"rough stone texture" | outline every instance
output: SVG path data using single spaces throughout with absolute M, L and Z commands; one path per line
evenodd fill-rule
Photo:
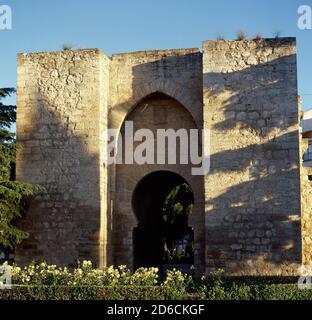
M 292 268 L 296 271 L 296 264 L 301 262 L 300 201 L 299 137 L 298 124 L 296 56 L 295 39 L 279 39 L 281 40 L 240 41 L 204 41 L 203 49 L 204 125 L 211 129 L 211 170 L 205 181 L 206 207 L 206 271 L 222 268 L 234 273 L 272 273 L 287 272 Z
M 133 192 L 136 186 L 144 177 L 153 172 L 158 171 L 168 171 L 176 173 L 183 177 L 188 183 L 192 189 L 194 194 L 194 203 L 193 212 L 190 223 L 194 230 L 195 238 L 195 261 L 197 266 L 203 266 L 204 260 L 204 218 L 203 214 L 204 206 L 203 176 L 192 176 L 191 171 L 192 165 L 171 165 L 167 163 L 163 165 L 155 164 L 134 165 L 121 164 L 116 166 L 116 188 L 114 194 L 112 194 L 115 204 L 114 216 L 115 220 L 114 229 L 115 237 L 114 242 L 115 264 L 121 264 L 132 265 L 133 251 L 133 230 L 138 224 L 137 218 L 132 212 L 132 200 Z M 139 103 L 135 109 L 128 116 L 126 121 L 133 121 L 134 125 L 134 131 L 147 128 L 153 131 L 155 138 L 157 129 L 172 129 L 177 130 L 182 129 L 196 129 L 196 124 L 191 116 L 180 103 L 173 99 L 165 96 L 152 96 Z M 121 130 L 124 137 L 124 125 Z M 156 150 L 156 140 L 155 142 L 155 152 Z
M 225 268 L 228 273 L 262 274 L 295 273 L 297 264 L 302 261 L 301 233 L 300 172 L 295 39 L 285 39 L 250 41 L 207 41 L 203 43 L 203 53 L 198 49 L 187 49 L 138 52 L 114 55 L 110 58 L 94 49 L 51 53 L 21 54 L 18 60 L 18 103 L 17 138 L 20 145 L 17 162 L 17 179 L 43 184 L 48 191 L 30 203 L 30 208 L 20 225 L 32 235 L 16 250 L 17 262 L 24 264 L 34 259 L 66 265 L 73 264 L 76 259 L 90 259 L 100 266 L 123 263 L 131 266 L 133 261 L 132 232 L 137 223 L 131 204 L 133 191 L 138 182 L 149 173 L 161 170 L 169 170 L 181 175 L 192 187 L 195 197 L 194 213 L 190 223 L 195 233 L 195 265 L 198 271 Z M 125 119 L 134 120 L 135 128 L 148 127 L 154 131 L 158 128 L 209 128 L 211 132 L 211 171 L 207 177 L 191 177 L 190 166 L 168 165 L 105 165 L 106 145 L 104 138 L 105 128 L 115 128 L 122 131 Z
M 17 179 L 46 186 L 47 192 L 32 202 L 28 211 L 20 226 L 30 232 L 30 238 L 16 249 L 16 261 L 23 264 L 35 260 L 44 260 L 62 265 L 71 265 L 78 259 L 92 258 L 96 264 L 104 265 L 106 237 L 104 213 L 106 201 L 106 173 L 103 167 L 103 150 L 107 151 L 101 133 L 107 122 L 108 58 L 97 50 L 83 50 L 79 51 L 67 51 L 52 53 L 20 54 L 18 58 L 18 71 L 17 104 L 18 108 L 17 131 L 17 141 L 20 146 L 17 157 Z
M 133 120 L 138 126 L 134 129 L 146 128 L 153 129 L 153 133 L 158 128 L 202 128 L 203 109 L 202 104 L 202 56 L 198 49 L 183 49 L 177 50 L 152 51 L 131 53 L 113 55 L 110 70 L 110 111 L 109 115 L 110 127 L 120 129 L 124 121 L 129 116 L 128 120 Z M 190 176 L 190 166 L 150 165 L 119 165 L 116 169 L 111 166 L 111 189 L 110 198 L 115 207 L 112 211 L 114 216 L 113 225 L 115 235 L 114 240 L 114 263 L 121 263 L 132 265 L 133 252 L 132 243 L 132 232 L 137 223 L 135 216 L 132 211 L 131 204 L 132 193 L 136 185 L 143 177 L 152 172 L 162 170 L 168 170 L 180 174 L 191 186 L 196 197 L 192 224 L 195 236 L 195 262 L 199 270 L 204 270 L 204 217 L 202 213 L 204 204 L 203 179 Z M 162 117 L 157 111 L 160 104 L 167 105 L 167 118 L 166 123 L 154 123 L 154 118 Z M 143 99 L 156 92 L 160 92 L 172 98 L 166 101 L 162 101 L 156 98 L 141 103 Z M 147 111 L 145 105 L 149 105 Z M 143 116 L 141 110 L 145 110 Z
M 312 167 L 304 167 L 304 164 L 302 164 L 301 169 L 301 196 L 302 218 L 302 262 L 305 266 L 311 264 L 312 258 Z M 307 150 L 308 146 L 308 139 L 302 139 L 301 144 L 301 159 L 303 159 L 303 153 Z

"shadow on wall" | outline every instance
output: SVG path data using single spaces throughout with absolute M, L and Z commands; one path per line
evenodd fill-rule
M 126 95 L 131 88 L 132 96 L 127 101 L 123 101 L 119 104 L 113 107 L 110 117 L 111 124 L 119 129 L 133 110 L 147 99 L 158 96 L 164 96 L 177 102 L 187 110 L 194 123 L 194 127 L 202 128 L 202 116 L 203 112 L 202 103 L 202 56 L 200 52 L 182 52 L 177 55 L 171 55 L 164 53 L 156 61 L 148 62 L 132 66 L 132 72 L 131 87 L 124 86 L 124 81 L 117 82 L 121 92 L 125 91 Z M 190 166 L 185 166 L 177 171 L 175 165 L 152 165 L 142 169 L 143 166 L 139 166 L 138 173 L 135 177 L 139 181 L 147 174 L 161 170 L 166 170 L 178 173 L 184 177 L 193 188 L 195 184 L 194 191 L 202 190 L 197 192 L 191 226 L 195 225 L 195 264 L 199 273 L 204 271 L 204 203 L 204 181 L 203 177 L 199 177 L 195 178 L 190 181 L 189 176 L 185 176 L 185 172 L 191 174 Z M 133 241 L 132 237 L 133 229 L 137 225 L 136 221 L 129 223 L 123 211 L 125 211 L 125 204 L 118 201 L 114 208 L 114 217 L 115 261 L 121 262 L 126 264 L 133 259 Z M 119 199 L 125 201 L 126 196 L 130 203 L 136 183 L 131 191 L 126 180 L 132 180 L 129 175 L 121 175 L 117 185 L 111 189 L 126 190 L 131 193 L 131 195 L 120 195 Z M 179 117 L 177 116 L 171 126 L 174 128 L 179 127 Z M 165 124 L 159 121 L 159 128 L 170 126 L 170 122 Z M 129 215 L 133 216 L 132 221 L 136 217 L 130 206 Z M 117 165 L 116 172 L 116 178 L 121 173 Z M 125 76 L 121 73 L 119 81 Z M 112 192 L 112 197 L 119 197 Z M 147 60 L 151 57 L 140 57 Z M 119 211 L 118 204 L 122 207 Z M 152 118 L 148 119 L 153 123 Z M 138 123 L 139 127 L 142 123 Z
M 91 142 L 87 132 L 81 134 L 81 126 L 83 125 L 79 119 L 71 117 L 79 106 L 78 102 L 65 109 L 46 96 L 45 91 L 46 87 L 38 86 L 40 90 L 31 106 L 31 110 L 20 112 L 28 120 L 18 121 L 18 129 L 17 141 L 21 148 L 18 151 L 18 179 L 32 183 L 37 183 L 42 185 L 46 188 L 47 192 L 38 196 L 30 202 L 30 207 L 25 215 L 18 224 L 20 228 L 30 233 L 30 237 L 16 248 L 16 263 L 23 265 L 36 261 L 44 261 L 62 266 L 74 266 L 78 260 L 92 260 L 95 265 L 99 265 L 100 219 L 99 155 L 88 150 Z
M 124 120 L 129 113 L 136 107 L 139 102 L 151 94 L 156 93 L 162 93 L 175 99 L 187 109 L 193 117 L 196 124 L 199 128 L 202 127 L 202 116 L 203 112 L 202 108 L 203 104 L 202 97 L 202 54 L 194 48 L 195 52 L 185 53 L 177 53 L 177 55 L 171 55 L 163 54 L 161 59 L 132 66 L 132 97 L 124 102 L 114 106 L 113 111 L 112 118 L 114 118 L 114 113 L 119 114 L 124 114 Z M 121 81 L 120 85 L 121 89 L 123 84 Z M 111 123 L 114 127 L 115 123 Z
M 236 273 L 280 273 L 282 268 L 286 268 L 283 272 L 292 272 L 289 265 L 301 262 L 300 183 L 300 171 L 298 119 L 296 71 L 295 64 L 297 56 L 291 55 L 236 72 L 226 73 L 209 73 L 204 75 L 205 98 L 207 102 L 208 122 L 212 131 L 211 171 L 208 177 L 208 203 L 206 203 L 206 242 L 207 246 L 206 259 L 208 269 L 227 268 Z
M 301 258 L 300 193 L 299 167 L 298 122 L 296 89 L 295 56 L 288 56 L 237 72 L 204 74 L 205 98 L 208 102 L 208 122 L 212 131 L 211 172 L 206 178 L 206 212 L 197 220 L 198 232 L 195 237 L 206 243 L 206 263 L 208 268 L 228 268 L 244 273 L 249 272 L 249 262 L 263 259 L 264 264 L 279 268 L 283 264 L 299 263 Z M 18 120 L 18 142 L 21 146 L 18 157 L 18 179 L 44 185 L 48 192 L 37 197 L 18 226 L 30 232 L 30 237 L 16 250 L 17 262 L 25 264 L 35 260 L 64 265 L 72 265 L 77 260 L 89 259 L 98 264 L 101 221 L 100 216 L 99 154 L 89 152 L 90 144 L 95 143 L 81 127 L 81 121 L 72 117 L 80 103 L 68 104 L 68 108 L 59 108 L 58 103 L 47 98 L 47 93 L 41 89 L 31 110 L 24 111 L 25 118 L 27 112 L 33 116 L 21 128 Z M 200 53 L 194 53 L 190 63 L 187 57 L 168 57 L 162 60 L 133 67 L 133 99 L 114 107 L 113 112 L 123 112 L 126 116 L 144 96 L 159 91 L 176 99 L 190 110 L 199 128 L 202 126 L 202 66 Z M 204 247 L 194 248 L 201 251 L 198 256 L 204 256 Z M 206 235 L 203 226 L 206 217 Z M 174 65 L 179 69 L 172 72 Z
M 295 64 L 296 56 L 292 55 L 247 68 L 237 72 L 204 74 L 205 101 L 207 101 L 206 120 L 212 132 L 211 172 L 206 178 L 206 234 L 200 236 L 206 245 L 206 270 L 222 268 L 235 273 L 291 273 L 301 261 L 300 185 L 298 116 L 296 72 Z M 167 57 L 161 60 L 133 67 L 133 95 L 142 98 L 153 90 L 168 94 L 186 106 L 193 116 L 200 128 L 203 122 L 202 109 L 197 111 L 202 84 L 201 61 L 199 64 L 200 53 L 195 53 L 189 67 L 199 69 L 190 78 L 189 83 L 183 83 L 185 68 L 181 68 L 181 76 L 177 79 L 173 74 L 172 68 L 176 61 L 187 64 L 188 57 Z M 129 104 L 140 99 L 134 99 L 116 107 L 120 112 L 129 113 Z M 198 219 L 197 224 L 204 224 L 204 209 L 202 219 Z M 201 254 L 205 253 L 201 246 Z M 192 94 L 197 96 L 192 100 Z

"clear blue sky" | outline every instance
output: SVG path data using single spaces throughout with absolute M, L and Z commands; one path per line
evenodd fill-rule
M 266 37 L 272 37 L 275 32 L 281 32 L 281 36 L 296 36 L 298 47 L 298 60 L 299 94 L 303 96 L 303 109 L 312 107 L 312 30 L 302 31 L 297 28 L 298 15 L 297 10 L 299 6 L 303 4 L 312 5 L 312 0 L 170 0 L 83 0 L 0 0 L 0 4 L 10 5 L 13 11 L 13 30 L 0 31 L 0 87 L 16 86 L 16 53 L 21 52 L 60 50 L 64 43 L 83 48 L 99 48 L 107 54 L 150 49 L 164 49 L 190 47 L 200 47 L 203 40 L 215 39 L 220 32 L 227 39 L 233 39 L 237 30 L 244 30 L 250 38 L 259 32 Z M 14 102 L 14 96 L 10 101 Z

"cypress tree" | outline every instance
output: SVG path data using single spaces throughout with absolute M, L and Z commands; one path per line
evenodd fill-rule
M 16 106 L 12 105 L 7 105 L 1 102 L 5 98 L 15 92 L 15 88 L 0 88 L 0 244 L 3 248 L 12 248 L 30 235 L 27 233 L 19 229 L 15 224 L 16 220 L 21 217 L 25 210 L 26 206 L 26 198 L 44 190 L 41 186 L 15 181 L 15 163 L 16 147 L 15 134 L 10 131 L 11 126 L 16 122 Z

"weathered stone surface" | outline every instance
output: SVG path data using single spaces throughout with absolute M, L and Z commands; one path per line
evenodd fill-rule
M 279 39 L 281 40 L 204 42 L 203 48 L 204 102 L 204 125 L 211 130 L 211 171 L 205 179 L 206 209 L 206 269 L 224 268 L 230 273 L 247 273 L 256 274 L 297 272 L 297 266 L 301 263 L 300 192 L 299 132 L 297 102 L 296 51 L 294 39 Z M 240 253 L 234 260 L 231 253 L 235 248 Z M 227 217 L 242 216 L 239 223 Z M 235 238 L 233 230 L 237 231 Z M 282 253 L 283 259 L 278 258 Z
M 202 52 L 198 49 L 164 50 L 118 54 L 108 57 L 96 49 L 46 53 L 20 54 L 18 58 L 17 137 L 20 146 L 17 159 L 17 179 L 44 185 L 48 191 L 32 201 L 27 214 L 19 225 L 32 235 L 16 251 L 17 263 L 25 264 L 35 259 L 63 265 L 72 265 L 78 259 L 89 259 L 99 266 L 124 263 L 131 266 L 133 262 L 133 229 L 138 224 L 131 204 L 132 195 L 136 185 L 145 176 L 153 171 L 166 170 L 178 173 L 191 185 L 195 196 L 194 212 L 190 223 L 194 230 L 195 242 L 195 265 L 198 271 L 225 268 L 228 273 L 263 274 L 295 273 L 299 263 L 312 260 L 308 246 L 311 242 L 310 191 L 303 191 L 304 200 L 300 203 L 300 172 L 295 39 L 290 38 L 253 41 L 204 41 Z M 124 119 L 133 120 L 136 128 L 207 128 L 211 130 L 211 172 L 205 177 L 191 176 L 189 165 L 127 165 L 105 166 L 106 144 L 104 133 L 107 128 L 123 130 Z M 301 173 L 301 185 L 304 189 L 309 184 L 305 174 Z
M 304 167 L 302 164 L 301 169 L 301 202 L 302 216 L 301 220 L 302 236 L 302 261 L 304 265 L 310 265 L 312 262 L 312 167 Z M 308 145 L 308 141 L 308 139 L 301 140 L 301 159 L 303 159 L 303 154 L 307 149 Z
M 109 59 L 97 50 L 80 50 L 49 53 L 20 54 L 18 58 L 18 70 L 17 105 L 18 109 L 17 132 L 17 140 L 20 147 L 17 157 L 17 179 L 42 184 L 48 191 L 32 202 L 25 219 L 21 220 L 21 227 L 30 231 L 30 238 L 22 245 L 16 249 L 16 261 L 23 264 L 36 260 L 44 260 L 62 265 L 73 265 L 77 259 L 91 258 L 98 265 L 103 265 L 107 243 L 107 233 L 105 229 L 107 196 L 107 174 L 103 165 L 105 146 L 102 133 L 107 126 L 107 103 Z

